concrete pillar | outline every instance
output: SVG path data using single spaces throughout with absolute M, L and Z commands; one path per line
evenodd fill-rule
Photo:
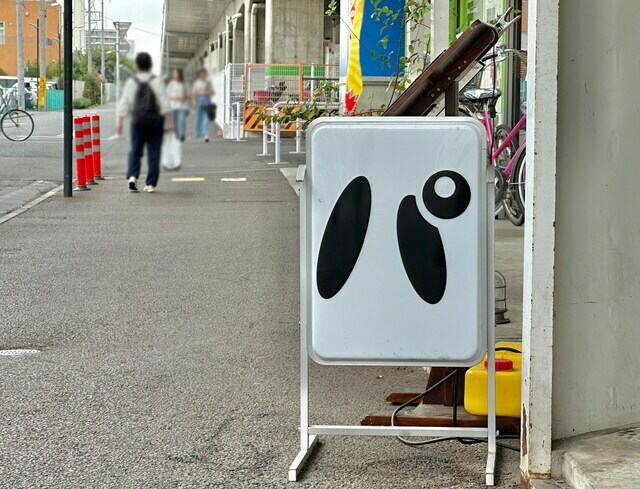
M 525 232 L 523 289 L 523 367 L 521 470 L 525 478 L 549 477 L 551 470 L 551 425 L 554 323 L 555 218 L 557 141 L 559 0 L 529 0 L 528 74 L 527 173 L 527 190 Z
M 266 5 L 266 24 L 265 35 L 267 63 L 288 63 L 323 64 L 324 15 L 324 0 L 267 0 Z
M 450 0 L 432 0 L 431 17 L 431 58 L 432 60 L 449 47 L 450 9 Z
M 640 76 L 640 68 L 636 53 L 638 37 L 637 19 L 640 14 L 640 2 L 600 2 L 596 0 L 561 0 L 559 22 L 557 166 L 555 274 L 553 365 L 553 439 L 559 439 L 599 430 L 610 429 L 640 422 L 640 384 L 636 376 L 640 368 L 638 317 L 640 313 L 640 292 L 638 243 L 640 239 L 638 220 L 640 168 L 638 164 L 637 137 L 638 112 L 634 97 Z M 584 31 L 578 26 L 594 26 Z

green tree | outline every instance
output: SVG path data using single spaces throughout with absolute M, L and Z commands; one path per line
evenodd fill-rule
M 87 74 L 84 79 L 85 83 L 83 97 L 91 101 L 93 105 L 100 103 L 100 84 L 98 80 L 98 75 L 94 71 L 91 75 Z
M 88 58 L 86 53 L 77 52 L 74 54 L 73 67 L 73 78 L 76 80 L 83 80 L 88 72 Z M 112 50 L 105 50 L 105 77 L 107 82 L 115 83 L 116 65 L 116 53 Z M 121 74 L 121 81 L 125 80 L 133 73 L 135 73 L 135 65 L 132 59 L 125 56 L 120 56 Z M 92 53 L 92 63 L 93 73 L 100 73 L 101 69 L 101 49 L 95 48 Z
M 32 61 L 27 61 L 24 75 L 25 77 L 34 78 L 38 77 L 39 70 L 38 69 L 38 65 L 36 61 Z
M 54 62 L 50 62 L 46 67 L 46 75 L 47 79 L 51 79 L 58 78 L 60 83 L 62 83 L 63 76 L 62 67 L 62 63 Z

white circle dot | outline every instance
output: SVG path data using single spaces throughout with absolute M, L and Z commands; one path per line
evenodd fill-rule
M 455 191 L 456 187 L 455 182 L 449 177 L 444 176 L 438 179 L 435 183 L 434 189 L 437 195 L 442 198 L 447 198 L 453 195 Z

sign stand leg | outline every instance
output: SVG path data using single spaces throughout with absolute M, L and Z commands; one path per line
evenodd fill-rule
M 291 482 L 296 482 L 300 473 L 309 457 L 312 453 L 318 441 L 317 435 L 309 435 L 309 409 L 308 386 L 308 357 L 306 349 L 306 333 L 303 333 L 304 327 L 301 330 L 301 350 L 300 403 L 300 450 L 288 470 L 288 480 Z
M 493 211 L 494 203 L 493 195 L 494 189 L 493 174 L 490 170 L 487 174 L 487 238 L 486 242 L 487 266 L 487 353 L 488 366 L 487 373 L 488 378 L 487 389 L 488 408 L 487 413 L 487 434 L 488 450 L 486 472 L 486 486 L 493 486 L 495 470 L 497 445 L 496 440 L 496 411 L 495 388 L 496 381 L 495 358 L 495 316 L 494 309 L 495 305 L 494 260 L 495 241 Z
M 288 481 L 293 482 L 298 481 L 298 476 L 314 449 L 318 441 L 317 435 L 309 435 L 309 360 L 307 346 L 306 299 L 306 281 L 301 279 L 300 324 L 300 445 L 300 450 L 288 470 Z M 300 236 L 300 273 L 305 274 L 307 270 L 306 255 L 307 230 L 306 225 L 306 186 L 304 182 L 304 167 L 300 167 L 296 179 L 300 184 L 300 212 L 301 220 L 300 225 L 301 229 Z

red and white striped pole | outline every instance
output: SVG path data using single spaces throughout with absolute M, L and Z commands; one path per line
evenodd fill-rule
M 73 190 L 80 191 L 87 191 L 91 190 L 87 185 L 85 168 L 84 147 L 84 140 L 83 117 L 75 117 L 74 120 L 75 142 L 76 154 L 77 182 L 77 187 Z
M 91 120 L 90 116 L 83 116 L 84 153 L 85 163 L 85 168 L 87 181 L 87 185 L 98 185 L 94 178 L 93 154 L 92 149 Z
M 94 175 L 96 180 L 104 180 L 101 174 L 101 153 L 100 146 L 101 142 L 100 129 L 100 116 L 96 113 L 91 114 L 92 142 Z

